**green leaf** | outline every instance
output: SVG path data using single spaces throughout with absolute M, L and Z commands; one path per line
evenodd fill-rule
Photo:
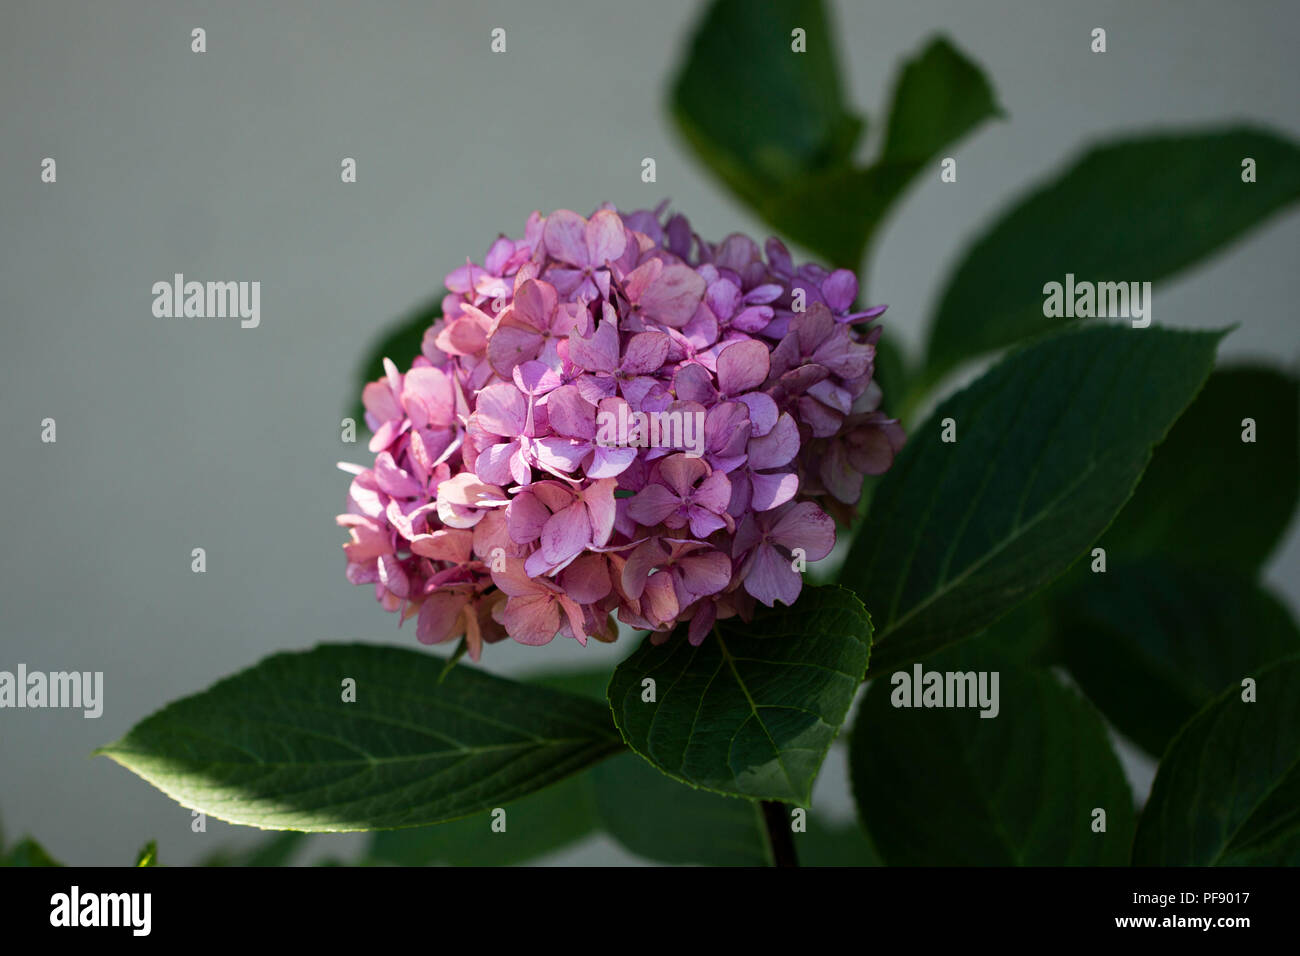
M 424 334 L 428 328 L 441 317 L 442 296 L 440 295 L 423 304 L 405 317 L 387 327 L 381 338 L 377 339 L 358 368 L 357 379 L 351 399 L 351 414 L 358 423 L 364 423 L 364 407 L 361 401 L 361 391 L 367 383 L 381 379 L 386 373 L 382 362 L 386 357 L 392 361 L 404 372 L 416 356 L 420 355 Z
M 892 204 L 912 180 L 915 171 L 910 164 L 884 164 L 867 168 L 843 167 L 813 175 L 769 194 L 759 212 L 765 221 L 779 232 L 807 248 L 833 266 L 858 270 L 872 234 Z
M 1293 143 L 1263 129 L 1239 126 L 1124 138 L 1093 146 L 1068 168 L 1018 201 L 970 248 L 949 280 L 930 331 L 925 377 L 931 383 L 964 360 L 1058 326 L 1066 319 L 1044 317 L 1044 283 L 1064 281 L 1068 272 L 1079 281 L 1158 281 L 1209 256 L 1300 197 L 1300 150 Z M 1257 160 L 1258 182 L 1243 183 L 1241 162 L 1246 156 Z
M 1241 682 L 1235 682 L 1179 731 L 1162 760 L 1134 842 L 1133 861 L 1135 865 L 1300 865 L 1300 656 L 1287 658 L 1255 672 L 1239 675 L 1256 680 L 1256 702 L 1244 702 Z
M 871 239 L 893 207 L 924 169 L 938 175 L 940 156 L 983 122 L 1003 115 L 992 88 L 982 70 L 943 37 L 936 37 L 916 56 L 905 63 L 894 88 L 885 141 L 881 155 L 867 168 L 842 168 L 809 178 L 786 191 L 770 193 L 765 214 L 768 222 L 835 264 L 856 269 L 861 263 Z
M 988 119 L 1003 115 L 993 90 L 982 70 L 953 46 L 947 38 L 940 36 L 931 40 L 920 54 L 905 63 L 894 90 L 886 136 L 880 163 L 911 165 L 916 171 L 938 158 L 943 151 Z
M 135 867 L 155 867 L 159 865 L 158 861 L 156 841 L 151 840 L 141 848 L 136 858 Z
M 507 828 L 503 833 L 491 830 L 492 811 L 433 826 L 413 829 L 377 831 L 372 838 L 369 855 L 372 860 L 405 866 L 448 865 L 496 866 L 523 863 L 575 843 L 592 831 L 596 824 L 592 777 L 590 772 L 578 774 L 505 806 Z M 544 671 L 523 678 L 527 683 L 585 697 L 604 703 L 611 670 L 607 667 Z
M 1238 571 L 1230 569 L 1184 568 L 1150 560 L 1130 565 L 1111 565 L 1105 574 L 1079 575 L 1087 578 L 1058 601 L 1056 625 L 1064 647 L 1064 662 L 1083 690 L 1118 730 L 1154 756 L 1161 755 L 1178 729 L 1227 684 L 1278 659 L 1300 651 L 1300 635 L 1286 610 L 1275 598 Z
M 592 770 L 597 809 L 603 828 L 628 851 L 646 859 L 673 864 L 697 864 L 719 866 L 766 866 L 771 864 L 760 805 L 756 801 L 725 796 L 690 787 L 665 775 L 638 755 L 628 753 L 600 765 Z
M 686 783 L 728 795 L 795 802 L 807 807 L 813 781 L 853 699 L 867 666 L 871 642 L 871 619 L 855 596 L 841 587 L 805 587 L 795 607 L 761 611 L 749 625 L 735 618 L 721 623 L 697 648 L 688 644 L 683 627 L 664 644 L 654 645 L 649 638 L 617 668 L 609 685 L 609 699 L 619 728 L 630 747 L 665 773 Z M 643 679 L 655 680 L 656 702 L 643 702 Z
M 24 838 L 9 848 L 0 858 L 0 866 L 9 867 L 57 867 L 63 865 L 52 859 L 40 844 L 30 838 Z
M 448 820 L 505 804 L 566 777 L 621 749 L 604 706 L 588 699 L 505 680 L 466 666 L 455 667 L 439 684 L 444 658 L 403 648 L 354 644 L 322 645 L 310 651 L 277 654 L 199 694 L 171 704 L 134 727 L 122 741 L 99 750 L 186 806 L 229 822 L 271 829 L 338 831 L 417 826 Z M 343 679 L 356 680 L 356 702 L 341 701 Z
M 1157 443 L 1207 378 L 1221 334 L 1092 325 L 1072 329 L 1035 343 L 1010 356 L 969 387 L 949 398 L 915 431 L 874 494 L 866 525 L 855 541 L 841 573 L 841 583 L 852 586 L 873 611 L 877 630 L 872 672 L 911 660 L 979 631 L 1062 573 L 1099 535 L 1127 500 Z M 955 421 L 956 442 L 941 441 L 945 419 Z
M 831 27 L 820 0 L 770 0 L 759 15 L 746 0 L 717 0 L 709 6 L 695 30 L 686 58 L 673 83 L 670 98 L 671 110 L 683 134 L 708 166 L 751 207 L 761 208 L 770 194 L 819 171 L 837 168 L 849 160 L 862 129 L 862 120 L 850 112 L 845 100 Z M 791 31 L 797 27 L 806 31 L 807 53 L 793 52 Z
M 993 651 L 1000 652 L 1020 663 L 1049 666 L 1060 663 L 1060 637 L 1051 602 L 1057 585 L 1052 585 L 1039 595 L 1018 605 L 973 639 Z
M 878 162 L 867 168 L 855 167 L 853 154 L 864 124 L 847 106 L 826 10 L 815 0 L 778 0 L 759 15 L 743 0 L 717 0 L 703 16 L 671 94 L 671 109 L 684 135 L 711 170 L 771 226 L 835 265 L 857 269 L 872 234 L 918 173 L 979 123 L 1000 113 L 984 73 L 943 38 L 933 39 L 919 55 L 906 63 L 895 87 L 884 151 Z M 806 30 L 807 53 L 793 52 L 791 31 L 797 27 Z
M 979 707 L 894 707 L 893 697 L 912 699 L 910 685 L 884 678 L 873 681 L 855 722 L 850 745 L 850 774 L 860 813 L 886 863 L 893 865 L 1117 865 L 1127 861 L 1134 825 L 1132 796 L 1101 719 L 1087 702 L 1047 671 L 1013 662 L 973 641 L 926 659 L 923 671 L 954 674 L 987 672 L 986 690 L 992 691 L 992 673 L 998 673 L 997 717 L 983 718 Z M 1093 832 L 1095 808 L 1105 810 L 1105 832 Z
M 1300 480 L 1300 380 L 1275 370 L 1256 366 L 1216 371 L 1158 449 L 1129 504 L 1099 541 L 1110 559 L 1127 561 L 1148 556 L 1162 556 L 1207 567 L 1236 569 L 1253 576 L 1277 546 L 1295 509 Z M 1255 420 L 1255 442 L 1242 442 L 1243 419 Z
M 492 809 L 436 826 L 380 831 L 373 834 L 368 855 L 373 860 L 405 866 L 440 864 L 459 866 L 502 866 L 520 864 L 571 845 L 589 834 L 595 828 L 595 808 L 590 774 L 584 772 L 503 806 L 506 816 L 494 815 Z M 494 819 L 504 823 L 505 831 L 493 830 Z

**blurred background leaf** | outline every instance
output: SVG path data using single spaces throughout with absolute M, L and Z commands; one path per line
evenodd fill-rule
M 1185 568 L 1164 560 L 1150 559 L 1133 564 L 1110 566 L 1105 574 L 1089 575 L 1087 586 L 1072 589 L 1056 602 L 1056 623 L 1064 650 L 1064 663 L 1081 687 L 1117 729 L 1157 758 L 1180 727 L 1225 686 L 1284 656 L 1300 652 L 1300 636 L 1286 608 L 1273 595 L 1230 566 Z
M 863 120 L 848 109 L 828 14 L 820 0 L 770 0 L 759 8 L 745 0 L 718 0 L 707 7 L 690 42 L 686 58 L 670 88 L 671 110 L 682 132 L 707 166 L 752 207 L 761 208 L 772 193 L 783 191 L 811 175 L 847 165 L 863 128 Z M 808 54 L 793 52 L 792 29 L 805 30 Z
M 1043 316 L 1044 284 L 1074 274 L 1077 281 L 1158 281 L 1210 256 L 1300 197 L 1300 150 L 1291 142 L 1263 129 L 1239 126 L 1126 137 L 1094 145 L 1071 165 L 1015 202 L 966 252 L 948 282 L 930 330 L 922 382 L 928 388 L 962 362 L 1069 321 Z M 1257 160 L 1258 180 L 1243 183 L 1241 162 L 1247 156 Z
M 945 38 L 935 38 L 904 66 L 894 89 L 882 154 L 872 166 L 857 166 L 854 154 L 864 124 L 847 103 L 827 10 L 817 0 L 777 0 L 758 9 L 743 0 L 717 0 L 703 14 L 670 94 L 670 108 L 683 134 L 706 166 L 770 226 L 831 264 L 858 271 L 873 233 L 918 173 L 971 130 L 1001 112 L 984 73 Z M 806 31 L 806 54 L 793 50 L 795 28 Z
M 52 859 L 40 844 L 30 838 L 23 838 L 0 854 L 0 866 L 13 867 L 55 867 L 63 865 Z

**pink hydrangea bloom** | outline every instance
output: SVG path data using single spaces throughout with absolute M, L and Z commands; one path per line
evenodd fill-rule
M 784 245 L 772 238 L 764 249 L 740 234 L 711 245 L 692 233 L 685 217 L 644 210 L 624 215 L 608 205 L 586 218 L 566 210 L 530 216 L 522 239 L 498 238 L 480 265 L 468 261 L 447 276 L 442 318 L 427 331 L 421 354 L 405 372 L 386 360 L 384 377 L 363 390 L 373 463 L 346 467 L 354 476 L 340 525 L 348 529 L 347 578 L 372 587 L 384 608 L 417 619 L 417 637 L 428 644 L 464 638 L 475 660 L 485 643 L 507 638 L 542 645 L 557 635 L 612 641 L 618 621 L 665 638 L 677 624 L 689 621 L 688 639 L 698 645 L 720 618 L 749 619 L 758 605 L 793 604 L 803 586 L 799 568 L 828 555 L 835 541 L 835 518 L 849 521 L 866 475 L 884 473 L 903 444 L 903 430 L 881 410 L 882 396 L 872 377 L 881 306 L 853 312 L 859 286 L 851 271 L 794 265 Z

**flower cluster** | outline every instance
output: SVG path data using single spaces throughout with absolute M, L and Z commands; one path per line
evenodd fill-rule
M 622 215 L 608 205 L 587 218 L 566 210 L 529 217 L 523 239 L 499 238 L 480 265 L 471 262 L 447 275 L 442 317 L 424 335 L 422 353 L 405 373 L 386 360 L 386 376 L 363 389 L 373 466 L 341 466 L 354 474 L 343 524 L 349 581 L 373 585 L 383 607 L 417 619 L 417 637 L 428 644 L 464 637 L 474 659 L 486 643 L 509 637 L 526 644 L 546 644 L 556 635 L 613 641 L 619 622 L 663 636 L 689 619 L 688 640 L 698 645 L 716 621 L 798 598 L 803 564 L 826 557 L 836 540 L 833 516 L 848 517 L 866 476 L 886 471 L 904 440 L 900 426 L 880 410 L 881 395 L 871 378 L 881 307 L 854 312 L 857 282 L 851 271 L 793 265 L 785 246 L 771 238 L 764 249 L 738 233 L 715 245 L 699 239 L 681 214 L 664 220 L 663 208 Z M 648 420 L 698 425 L 690 446 L 678 426 L 646 441 Z M 633 434 L 606 425 L 631 422 Z

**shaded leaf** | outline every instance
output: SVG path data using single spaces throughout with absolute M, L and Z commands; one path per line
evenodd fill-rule
M 824 824 L 818 815 L 810 812 L 808 817 L 806 834 L 796 834 L 795 840 L 800 866 L 847 867 L 871 867 L 884 865 L 876 848 L 868 834 L 857 823 L 839 824 Z
M 591 771 L 602 828 L 630 852 L 662 863 L 725 866 L 766 866 L 771 864 L 760 806 L 756 801 L 726 796 L 690 787 L 667 776 L 638 755 L 627 753 L 600 765 Z
M 460 866 L 502 866 L 520 864 L 571 845 L 591 833 L 597 823 L 590 774 L 583 772 L 503 806 L 504 818 L 493 814 L 493 808 L 453 821 L 433 826 L 379 831 L 372 835 L 368 856 L 372 860 L 406 866 L 440 864 Z M 494 819 L 502 819 L 505 831 L 493 830 Z
M 963 674 L 987 673 L 985 690 L 992 691 L 992 673 L 998 674 L 996 717 L 983 718 L 979 707 L 894 707 L 894 698 L 913 700 L 909 686 L 884 675 L 873 682 L 857 717 L 850 743 L 850 772 L 858 808 L 884 860 L 891 865 L 1118 865 L 1127 860 L 1134 827 L 1132 796 L 1101 720 L 1089 704 L 1046 670 L 1024 666 L 973 641 L 933 655 L 924 662 L 924 672 Z M 1106 832 L 1093 831 L 1094 809 L 1105 810 Z
M 1242 574 L 1233 570 L 1188 569 L 1151 560 L 1133 565 L 1111 566 L 1105 574 L 1087 575 L 1087 580 L 1069 591 L 1057 605 L 1057 627 L 1061 633 L 1066 665 L 1081 687 L 1117 729 L 1157 758 L 1180 727 L 1227 685 L 1284 656 L 1300 652 L 1300 636 L 1286 609 L 1271 595 Z
M 1162 760 L 1139 825 L 1132 855 L 1135 865 L 1300 865 L 1300 657 L 1290 657 L 1255 672 L 1257 701 L 1244 702 L 1242 685 L 1235 683 L 1220 694 L 1178 733 Z
M 1130 502 L 1100 540 L 1111 560 L 1128 561 L 1146 556 L 1161 556 L 1210 568 L 1234 568 L 1253 575 L 1277 546 L 1288 525 L 1300 492 L 1300 381 L 1279 371 L 1256 366 L 1214 371 L 1201 392 L 1160 445 Z M 1243 419 L 1254 419 L 1256 442 L 1242 442 Z

